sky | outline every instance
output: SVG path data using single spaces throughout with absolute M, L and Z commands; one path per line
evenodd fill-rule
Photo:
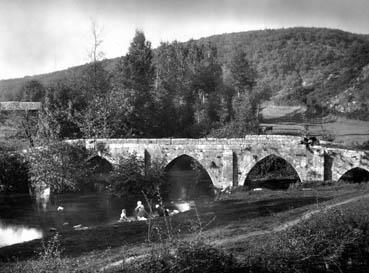
M 90 61 L 89 54 L 92 45 L 91 22 L 96 21 L 103 41 L 101 48 L 107 58 L 119 57 L 126 54 L 136 29 L 142 29 L 154 48 L 162 42 L 175 40 L 184 41 L 217 34 L 271 28 L 284 28 L 300 26 L 336 28 L 352 32 L 369 34 L 369 0 L 364 0 L 0 0 L 0 79 L 14 78 L 60 70 L 73 66 L 83 64 Z

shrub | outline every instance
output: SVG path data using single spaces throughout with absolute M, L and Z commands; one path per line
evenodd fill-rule
M 28 170 L 28 166 L 23 157 L 19 153 L 5 150 L 2 150 L 0 146 L 0 192 L 28 192 L 29 183 Z
M 30 167 L 30 177 L 33 188 L 41 184 L 49 186 L 54 191 L 60 192 L 67 190 L 73 190 L 78 188 L 78 184 L 82 182 L 88 175 L 87 160 L 90 154 L 83 144 L 76 143 L 72 145 L 64 142 L 55 142 L 41 148 L 34 148 L 27 153 L 27 157 Z
M 60 237 L 58 233 L 56 233 L 45 242 L 43 240 L 41 248 L 37 253 L 37 258 L 33 260 L 24 261 L 12 264 L 8 264 L 1 268 L 0 269 L 1 272 L 18 273 L 24 272 L 25 273 L 41 273 L 64 272 L 72 272 L 72 266 L 68 264 L 66 260 L 61 258 L 61 253 L 62 251 L 60 241 Z
M 112 172 L 111 178 L 108 187 L 111 193 L 120 196 L 140 195 L 143 194 L 150 200 L 154 199 L 158 197 L 159 189 L 164 185 L 165 179 L 164 162 L 154 161 L 149 164 L 145 164 L 145 159 L 138 157 L 136 153 L 122 156 Z M 162 195 L 163 191 L 161 191 Z
M 240 264 L 238 264 L 233 256 L 228 254 L 217 248 L 199 241 L 195 241 L 193 242 L 182 242 L 176 246 L 174 251 L 171 251 L 167 248 L 159 252 L 153 252 L 148 260 L 138 265 L 137 264 L 126 268 L 123 272 L 131 272 L 164 273 L 176 272 L 191 273 L 199 272 L 203 273 L 232 272 L 242 272 Z

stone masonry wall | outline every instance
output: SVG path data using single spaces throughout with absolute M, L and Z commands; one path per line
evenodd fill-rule
M 360 167 L 369 171 L 369 152 L 328 148 L 320 146 L 314 146 L 308 149 L 300 142 L 302 138 L 294 136 L 264 135 L 249 135 L 244 138 L 219 139 L 215 138 L 191 139 L 173 139 L 169 138 L 163 139 L 94 139 L 72 140 L 68 142 L 84 141 L 87 148 L 93 148 L 102 143 L 109 150 L 108 160 L 114 163 L 125 153 L 134 153 L 147 160 L 164 160 L 167 164 L 182 155 L 189 155 L 198 161 L 208 173 L 214 185 L 219 188 L 235 185 L 243 185 L 248 174 L 257 162 L 270 155 L 275 155 L 282 158 L 292 165 L 302 182 L 309 181 L 323 181 L 325 176 L 337 181 L 346 171 L 356 167 Z M 327 159 L 331 162 L 329 166 L 325 164 Z

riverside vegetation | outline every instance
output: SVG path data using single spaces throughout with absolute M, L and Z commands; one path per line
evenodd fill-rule
M 135 155 L 123 156 L 118 165 L 101 169 L 94 163 L 97 156 L 106 153 L 103 146 L 90 152 L 81 145 L 68 145 L 60 140 L 75 138 L 148 137 L 239 137 L 258 131 L 259 115 L 262 103 L 269 100 L 276 104 L 304 105 L 308 108 L 303 118 L 315 118 L 326 114 L 357 115 L 364 120 L 367 116 L 367 91 L 369 55 L 368 36 L 351 34 L 336 30 L 298 28 L 294 29 L 233 34 L 183 43 L 164 43 L 154 51 L 142 31 L 137 31 L 126 56 L 112 62 L 94 59 L 92 63 L 66 71 L 64 75 L 55 73 L 21 81 L 21 86 L 11 87 L 14 81 L 0 82 L 7 89 L 1 92 L 2 100 L 42 101 L 43 106 L 40 112 L 14 113 L 0 112 L 0 123 L 16 130 L 17 138 L 6 136 L 0 152 L 0 190 L 4 192 L 24 192 L 42 185 L 48 186 L 55 192 L 90 190 L 105 190 L 120 196 L 136 194 L 146 198 L 148 205 L 166 198 L 165 175 L 161 162 L 154 162 L 149 170 L 144 168 L 144 162 Z M 278 225 L 299 218 L 304 213 L 328 203 L 366 194 L 369 190 L 365 184 L 317 185 L 307 190 L 296 185 L 285 191 L 270 191 L 254 192 L 241 189 L 217 201 L 176 216 L 141 223 L 137 222 L 106 225 L 83 231 L 48 234 L 43 241 L 37 240 L 0 249 L 1 272 L 87 272 L 103 270 L 114 272 L 315 272 L 368 272 L 368 216 L 366 199 L 321 212 L 286 229 L 278 229 Z M 338 107 L 346 102 L 361 101 L 344 110 Z M 264 162 L 267 170 L 271 164 Z M 259 173 L 265 172 L 261 165 Z

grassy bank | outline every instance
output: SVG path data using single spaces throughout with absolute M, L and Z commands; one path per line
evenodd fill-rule
M 270 231 L 284 223 L 295 219 L 307 212 L 353 197 L 369 193 L 369 188 L 365 185 L 347 185 L 341 184 L 305 189 L 301 188 L 284 191 L 271 191 L 251 192 L 237 191 L 228 196 L 224 196 L 218 201 L 201 206 L 194 210 L 171 217 L 169 223 L 169 234 L 165 220 L 157 219 L 151 223 L 150 237 L 148 239 L 148 225 L 144 222 L 119 223 L 81 231 L 71 231 L 60 234 L 54 243 L 55 234 L 50 233 L 44 240 L 44 248 L 41 240 L 0 248 L 1 272 L 32 272 L 32 268 L 39 268 L 43 266 L 53 271 L 66 271 L 86 272 L 97 271 L 112 263 L 121 261 L 132 256 L 143 255 L 151 252 L 153 248 L 160 248 L 168 235 L 172 236 L 171 242 L 196 242 L 200 236 L 202 241 L 222 248 L 225 252 L 218 255 L 228 255 L 232 253 L 241 261 L 249 255 L 251 249 L 262 242 L 267 243 L 270 239 L 271 233 L 260 233 L 260 231 Z M 47 242 L 51 242 L 58 247 L 55 256 L 49 254 L 54 252 L 48 250 Z M 55 260 L 56 268 L 48 266 L 47 261 Z M 119 270 L 112 266 L 111 271 Z M 204 251 L 216 251 L 203 248 Z M 197 247 L 191 244 L 190 249 Z

